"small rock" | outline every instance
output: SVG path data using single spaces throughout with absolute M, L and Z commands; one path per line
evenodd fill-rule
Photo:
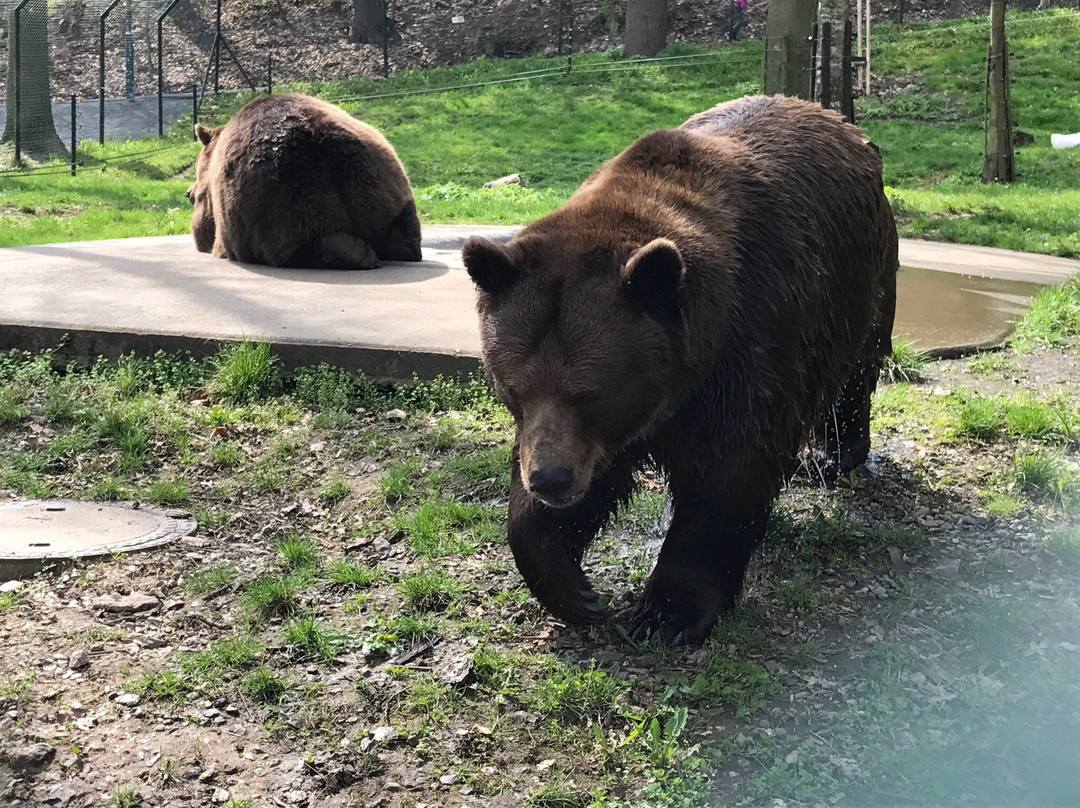
M 24 582 L 20 580 L 10 580 L 0 585 L 0 594 L 7 594 L 19 591 L 23 588 Z
M 372 736 L 375 742 L 380 743 L 393 739 L 397 736 L 397 732 L 395 728 L 391 726 L 380 726 L 372 730 Z
M 115 697 L 115 701 L 122 706 L 133 707 L 137 706 L 141 701 L 141 697 L 137 694 L 124 692 Z
M 159 604 L 158 599 L 150 595 L 134 592 L 129 595 L 107 595 L 96 598 L 90 603 L 93 609 L 114 613 L 137 613 L 155 609 Z
M 215 769 L 212 767 L 206 769 L 199 773 L 197 778 L 200 783 L 209 783 L 216 777 L 217 773 Z
M 298 808 L 305 808 L 309 803 L 309 795 L 302 791 L 293 790 L 288 792 L 284 796 L 285 802 L 289 805 Z
M 69 658 L 69 669 L 74 670 L 79 670 L 87 667 L 90 663 L 90 658 L 89 654 L 86 650 L 80 649 L 73 652 Z
M 458 776 L 455 772 L 450 772 L 438 778 L 441 784 L 448 785 L 452 785 L 458 782 Z
M 386 420 L 393 421 L 403 421 L 406 417 L 406 412 L 400 409 L 392 409 L 386 413 Z
M 322 451 L 325 447 L 325 442 L 319 441 L 311 444 L 309 448 L 312 453 L 317 453 Z
M 483 188 L 496 188 L 508 185 L 519 185 L 523 184 L 521 176 L 519 173 L 515 173 L 484 183 Z
M 231 797 L 230 792 L 226 789 L 218 787 L 214 791 L 211 798 L 211 802 L 215 804 L 223 804 L 229 801 Z
M 49 764 L 55 756 L 55 749 L 47 744 L 40 743 L 22 747 L 18 747 L 7 753 L 6 757 L 9 766 L 16 772 L 31 772 L 40 770 Z

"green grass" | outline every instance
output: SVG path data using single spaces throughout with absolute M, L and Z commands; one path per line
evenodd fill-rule
M 143 805 L 142 797 L 134 787 L 116 787 L 110 795 L 105 804 L 107 808 L 138 808 Z
M 1016 452 L 1011 473 L 1013 490 L 1035 502 L 1043 502 L 1066 508 L 1070 507 L 1080 499 L 1080 473 L 1061 453 L 1047 449 L 1040 449 L 1030 452 Z
M 322 554 L 320 546 L 313 540 L 295 535 L 290 535 L 277 542 L 275 546 L 281 557 L 283 566 L 289 571 L 313 569 L 319 565 Z
M 418 611 L 443 611 L 463 592 L 461 583 L 453 576 L 441 570 L 428 568 L 403 576 L 397 588 L 398 592 L 412 608 Z
M 227 402 L 241 404 L 263 399 L 278 392 L 280 388 L 279 361 L 266 342 L 244 342 L 224 348 L 214 359 L 214 374 L 209 381 L 209 392 Z
M 885 358 L 881 373 L 882 379 L 889 383 L 919 383 L 925 380 L 924 368 L 928 360 L 927 355 L 916 349 L 911 341 L 903 338 L 893 339 L 892 353 Z
M 1030 310 L 1017 324 L 1011 343 L 1015 349 L 1024 351 L 1036 346 L 1060 347 L 1068 338 L 1080 337 L 1080 275 L 1062 286 L 1044 288 L 1032 303 Z
M 200 596 L 227 586 L 236 576 L 236 568 L 229 564 L 220 564 L 193 573 L 184 583 L 183 587 L 186 592 L 193 595 Z
M 306 613 L 296 617 L 288 622 L 283 629 L 283 636 L 286 644 L 290 649 L 294 658 L 299 660 L 329 662 L 334 659 L 347 638 L 343 633 L 323 624 L 315 613 Z
M 362 78 L 284 86 L 334 99 L 386 133 L 407 168 L 423 222 L 523 222 L 558 206 L 593 169 L 648 131 L 677 124 L 710 105 L 758 90 L 762 42 L 745 41 L 714 49 L 673 44 L 668 54 L 699 54 L 692 60 L 637 62 L 615 53 L 575 55 L 573 72 L 566 73 L 564 59 L 529 58 L 403 71 L 385 80 Z M 874 73 L 911 86 L 883 102 L 873 97 L 859 100 L 861 124 L 883 153 L 887 189 L 903 235 L 989 245 L 1072 256 L 1080 255 L 1080 196 L 1071 152 L 1050 149 L 1049 133 L 1074 131 L 1076 115 L 1072 94 L 1061 91 L 1080 80 L 1080 14 L 1062 9 L 1048 15 L 1012 10 L 1007 16 L 1014 125 L 1035 135 L 1036 143 L 1017 150 L 1017 183 L 984 185 L 977 179 L 983 163 L 983 112 L 986 29 L 985 18 L 874 27 Z M 196 146 L 190 139 L 190 121 L 181 121 L 165 140 L 86 145 L 87 169 L 72 178 L 63 173 L 0 176 L 0 246 L 86 239 L 186 232 L 191 211 L 182 194 L 192 178 Z M 369 98 L 365 96 L 500 81 L 529 71 L 547 72 L 530 80 L 395 97 Z M 221 123 L 250 96 L 208 98 L 206 120 Z M 523 176 L 526 185 L 482 190 L 482 182 L 515 172 Z M 136 157 L 129 156 L 164 145 L 166 150 Z
M 328 577 L 331 583 L 356 588 L 367 588 L 383 582 L 388 578 L 386 572 L 381 568 L 350 561 L 337 561 L 330 565 L 328 571 Z

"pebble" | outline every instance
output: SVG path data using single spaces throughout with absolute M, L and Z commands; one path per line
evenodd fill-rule
M 129 595 L 106 595 L 95 598 L 91 601 L 91 607 L 96 610 L 115 613 L 139 613 L 156 608 L 159 604 L 158 599 L 150 595 L 134 592 Z
M 386 420 L 393 421 L 403 421 L 406 417 L 406 412 L 400 409 L 392 409 L 386 413 Z
M 22 589 L 24 585 L 24 582 L 20 580 L 10 580 L 0 585 L 0 594 L 6 594 L 16 592 Z
M 134 707 L 138 705 L 141 701 L 141 697 L 137 694 L 124 692 L 115 697 L 115 701 L 123 706 Z
M 397 732 L 395 728 L 391 726 L 380 726 L 372 730 L 372 736 L 375 742 L 380 743 L 393 739 L 397 736 Z
M 17 772 L 32 771 L 40 769 L 48 765 L 53 759 L 55 755 L 55 749 L 47 744 L 39 743 L 23 747 L 16 747 L 9 751 L 6 756 L 7 762 L 11 769 Z
M 88 652 L 84 649 L 80 649 L 75 651 L 70 655 L 68 665 L 70 670 L 79 670 L 86 667 L 90 664 L 90 657 Z
M 213 793 L 211 800 L 214 804 L 223 804 L 229 801 L 231 797 L 230 793 L 227 789 L 221 788 L 216 788 Z

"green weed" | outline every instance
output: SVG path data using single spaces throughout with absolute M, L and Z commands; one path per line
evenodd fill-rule
M 416 510 L 395 515 L 391 521 L 392 526 L 405 531 L 409 536 L 412 549 L 419 555 L 428 557 L 456 553 L 472 553 L 479 543 L 496 541 L 502 532 L 492 508 L 476 503 L 431 499 L 424 503 Z
M 313 540 L 292 534 L 278 541 L 275 546 L 280 555 L 283 566 L 288 570 L 309 570 L 319 566 L 322 555 L 321 547 Z
M 267 575 L 255 579 L 246 586 L 240 601 L 248 612 L 263 618 L 287 615 L 297 610 L 301 600 L 301 593 L 310 583 L 309 577 L 303 571 L 283 574 Z
M 1061 346 L 1068 338 L 1080 336 L 1080 276 L 1062 286 L 1044 288 L 1032 303 L 1030 310 L 1017 324 L 1012 340 L 1012 346 L 1018 350 L 1029 350 L 1035 346 Z
M 974 394 L 964 398 L 960 406 L 956 431 L 958 436 L 974 440 L 987 441 L 995 439 L 1001 432 L 1004 426 L 1004 418 L 997 399 L 978 394 Z
M 388 574 L 381 568 L 350 561 L 337 561 L 330 565 L 328 571 L 328 577 L 331 583 L 349 587 L 366 588 L 385 582 Z
M 977 354 L 965 363 L 965 368 L 969 373 L 985 377 L 999 376 L 1005 373 L 1017 373 L 1021 367 L 1014 357 L 1008 354 L 999 352 L 983 352 Z
M 1045 449 L 1028 452 L 1017 452 L 1014 456 L 1011 475 L 1013 490 L 1035 502 L 1045 502 L 1061 507 L 1069 507 L 1080 498 L 1080 474 L 1060 453 Z
M 227 402 L 243 404 L 263 400 L 279 392 L 281 385 L 279 366 L 280 362 L 267 343 L 242 342 L 222 349 L 213 359 L 214 372 L 209 381 L 208 388 L 211 393 Z
M 1045 547 L 1051 552 L 1061 557 L 1075 561 L 1080 560 L 1080 524 L 1073 523 L 1059 526 L 1049 531 L 1043 542 Z
M 274 673 L 264 665 L 257 668 L 244 676 L 239 683 L 239 690 L 245 695 L 262 704 L 275 705 L 280 703 L 288 690 L 288 680 L 284 677 Z
M 181 504 L 188 499 L 190 491 L 190 485 L 188 480 L 184 478 L 169 479 L 165 478 L 158 478 L 153 480 L 145 490 L 145 499 L 150 502 L 163 505 Z
M 581 720 L 606 716 L 615 710 L 619 701 L 628 688 L 626 683 L 592 663 L 586 668 L 560 661 L 550 660 L 535 684 L 525 696 L 532 707 L 547 715 L 566 717 Z
M 112 792 L 106 802 L 107 808 L 138 808 L 143 805 L 142 797 L 134 787 L 116 787 Z
M 913 384 L 925 381 L 925 366 L 928 361 L 927 355 L 915 348 L 911 340 L 903 338 L 895 338 L 892 343 L 892 351 L 890 355 L 885 357 L 881 372 L 882 379 L 888 383 L 906 383 Z

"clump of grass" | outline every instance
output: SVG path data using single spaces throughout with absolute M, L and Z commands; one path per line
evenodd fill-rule
M 1061 507 L 1069 507 L 1080 498 L 1080 476 L 1070 463 L 1058 452 L 1046 449 L 1040 449 L 1032 452 L 1017 452 L 1014 456 L 1012 475 L 1012 484 L 1015 491 L 1033 501 L 1052 504 Z
M 345 634 L 323 624 L 316 614 L 310 612 L 298 616 L 285 625 L 283 632 L 286 643 L 290 646 L 295 659 L 328 662 L 335 658 L 340 648 L 347 638 Z
M 982 352 L 969 359 L 965 365 L 966 370 L 971 374 L 987 377 L 995 376 L 1007 372 L 1015 372 L 1020 370 L 1020 365 L 1012 356 L 999 352 Z
M 16 591 L 14 592 L 8 592 L 0 593 L 0 613 L 6 612 L 12 610 L 17 603 L 20 597 L 20 593 Z
M 1053 347 L 1062 345 L 1068 338 L 1080 336 L 1080 276 L 1062 286 L 1044 288 L 1032 303 L 1029 311 L 1017 324 L 1012 340 L 1012 346 L 1018 350 L 1028 350 L 1037 345 Z
M 798 573 L 783 582 L 776 588 L 776 595 L 782 604 L 797 611 L 808 612 L 818 610 L 827 600 L 827 596 L 812 586 L 810 576 L 804 573 Z
M 263 400 L 279 392 L 281 388 L 280 361 L 266 342 L 243 342 L 223 348 L 212 360 L 214 371 L 207 388 L 211 394 L 226 401 L 241 404 Z
M 138 808 L 144 804 L 141 796 L 135 788 L 126 786 L 124 787 L 117 787 L 111 794 L 106 803 L 107 808 Z
M 418 572 L 404 575 L 397 588 L 398 593 L 417 611 L 444 611 L 464 590 L 459 581 L 444 571 L 436 569 L 425 569 Z
M 412 489 L 419 486 L 424 462 L 418 455 L 392 464 L 388 464 L 380 478 L 380 486 L 384 499 L 387 504 L 393 505 L 406 498 Z
M 386 572 L 381 568 L 348 561 L 338 561 L 331 564 L 328 571 L 328 576 L 331 583 L 339 585 L 360 588 L 366 588 L 381 583 L 386 580 Z
M 284 567 L 289 570 L 307 570 L 316 568 L 320 562 L 322 554 L 320 546 L 312 540 L 294 534 L 290 534 L 276 543 L 275 547 L 280 554 Z
M 280 704 L 288 689 L 288 680 L 284 677 L 274 673 L 264 665 L 257 668 L 242 678 L 239 683 L 239 690 L 245 695 L 263 704 L 272 705 Z
M 1055 435 L 1058 431 L 1061 422 L 1052 408 L 1044 402 L 1023 400 L 1007 403 L 1004 414 L 1006 425 L 1011 433 L 1024 437 L 1035 439 L 1044 439 Z
M 925 366 L 929 360 L 928 356 L 914 347 L 914 343 L 910 340 L 905 338 L 897 338 L 893 340 L 891 354 L 884 359 L 881 372 L 881 378 L 888 383 L 919 383 L 925 381 Z
M 132 490 L 126 482 L 119 478 L 112 475 L 109 475 L 91 486 L 87 493 L 90 499 L 105 501 L 117 501 L 132 498 Z
M 12 424 L 22 419 L 28 414 L 29 410 L 22 395 L 12 388 L 0 388 L 0 425 Z
M 335 475 L 329 480 L 318 490 L 317 495 L 324 503 L 330 504 L 338 502 L 346 497 L 350 493 L 350 488 L 347 480 L 343 477 L 339 475 Z
M 236 568 L 230 564 L 219 564 L 193 573 L 184 583 L 183 587 L 186 592 L 193 595 L 200 596 L 220 589 L 227 585 L 237 574 Z
M 190 487 L 189 481 L 184 478 L 169 479 L 163 478 L 157 478 L 151 482 L 145 491 L 145 497 L 147 501 L 163 505 L 178 504 L 184 502 L 188 499 Z
M 528 797 L 525 803 L 526 808 L 585 808 L 593 801 L 589 793 L 564 784 L 546 783 Z
M 229 442 L 219 442 L 214 445 L 211 454 L 211 458 L 214 463 L 221 466 L 233 466 L 239 464 L 243 459 L 243 453 L 241 449 L 237 444 Z
M 579 720 L 606 716 L 615 710 L 618 702 L 628 688 L 626 683 L 601 669 L 593 662 L 586 668 L 553 659 L 538 679 L 526 698 L 532 707 L 547 715 L 570 717 Z
M 397 514 L 392 520 L 392 527 L 405 531 L 409 535 L 412 548 L 420 556 L 435 556 L 456 553 L 472 553 L 478 543 L 497 540 L 502 532 L 492 508 L 479 503 L 454 500 L 430 499 L 414 511 Z
M 961 403 L 957 421 L 956 432 L 958 436 L 974 440 L 989 441 L 999 436 L 1004 425 L 1004 419 L 1000 405 L 996 399 L 978 394 L 965 396 Z
M 254 579 L 247 585 L 240 601 L 247 611 L 259 617 L 267 618 L 291 614 L 299 608 L 301 592 L 309 582 L 308 576 L 293 572 L 282 575 L 267 575 Z

